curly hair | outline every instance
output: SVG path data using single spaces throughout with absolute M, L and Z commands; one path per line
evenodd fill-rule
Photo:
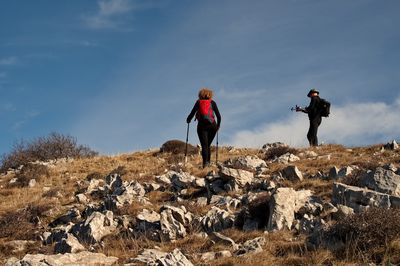
M 198 95 L 200 100 L 212 99 L 213 95 L 213 91 L 210 89 L 206 88 L 202 88 L 199 92 Z

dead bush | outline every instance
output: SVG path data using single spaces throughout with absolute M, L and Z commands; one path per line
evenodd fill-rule
M 272 160 L 281 156 L 287 153 L 290 153 L 295 155 L 299 153 L 299 152 L 297 149 L 289 147 L 283 146 L 281 147 L 274 147 L 269 149 L 265 152 L 265 156 L 264 159 L 268 161 L 268 160 Z
M 17 182 L 11 185 L 12 186 L 23 187 L 27 187 L 31 179 L 35 179 L 37 181 L 35 182 L 40 182 L 42 178 L 48 178 L 50 174 L 49 175 L 49 170 L 47 166 L 38 164 L 30 164 L 32 163 L 25 165 L 21 170 L 21 171 L 16 174 L 15 178 L 17 178 Z
M 5 213 L 4 215 L 0 216 L 0 238 L 7 237 L 12 237 L 13 239 L 26 240 L 35 240 L 34 229 L 35 231 L 35 226 L 40 218 L 42 213 L 50 209 L 50 205 L 37 205 L 29 204 L 28 206 L 22 209 Z
M 166 142 L 161 146 L 160 151 L 162 153 L 182 154 L 185 154 L 186 147 L 186 143 L 182 141 L 178 140 L 171 140 Z M 198 153 L 199 149 L 196 147 L 188 143 L 187 148 L 188 149 L 187 154 L 189 155 L 193 155 Z
M 52 133 L 45 137 L 40 137 L 30 142 L 22 141 L 15 143 L 10 153 L 2 155 L 0 171 L 3 172 L 11 168 L 17 168 L 22 165 L 25 165 L 30 162 L 39 161 L 45 161 L 63 158 L 84 158 L 96 156 L 98 153 L 83 145 L 78 145 L 75 138 L 57 133 Z
M 336 256 L 342 259 L 350 259 L 368 261 L 373 261 L 380 264 L 386 255 L 387 257 L 388 247 L 392 242 L 400 237 L 400 223 L 397 222 L 400 220 L 400 209 L 370 208 L 364 212 L 352 215 L 347 218 L 342 220 L 330 228 L 326 236 L 329 240 L 336 239 L 344 243 L 344 247 L 336 252 Z M 343 258 L 343 256 L 347 256 L 347 258 Z

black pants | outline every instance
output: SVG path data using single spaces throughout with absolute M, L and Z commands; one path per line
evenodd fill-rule
M 197 131 L 199 139 L 201 144 L 202 150 L 201 150 L 203 162 L 203 166 L 204 166 L 210 162 L 211 158 L 211 151 L 210 147 L 216 134 L 217 130 L 217 126 L 215 122 L 211 124 L 206 124 L 198 122 Z
M 318 146 L 318 136 L 317 138 L 318 127 L 320 126 L 322 118 L 320 116 L 310 119 L 310 125 L 309 130 L 307 134 L 307 138 L 309 142 L 310 146 Z

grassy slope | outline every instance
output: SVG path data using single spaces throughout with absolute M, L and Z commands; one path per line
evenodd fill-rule
M 12 255 L 19 257 L 24 254 L 10 254 L 10 250 L 3 244 L 7 241 L 18 239 L 28 239 L 37 240 L 38 235 L 45 230 L 45 226 L 52 220 L 62 214 L 75 203 L 74 194 L 78 188 L 77 181 L 85 180 L 88 175 L 93 174 L 103 177 L 118 167 L 123 167 L 124 175 L 123 180 L 137 180 L 141 182 L 153 182 L 155 176 L 162 174 L 168 169 L 174 168 L 174 164 L 184 161 L 182 155 L 158 154 L 153 151 L 144 151 L 130 154 L 126 154 L 110 157 L 104 156 L 61 163 L 50 169 L 50 177 L 41 179 L 35 188 L 8 188 L 7 183 L 15 176 L 11 174 L 0 178 L 0 216 L 0 261 Z M 304 236 L 295 236 L 290 232 L 279 232 L 266 234 L 262 231 L 247 233 L 234 229 L 230 229 L 222 232 L 236 241 L 241 242 L 259 236 L 264 236 L 268 239 L 263 253 L 242 258 L 231 258 L 215 260 L 212 265 L 325 265 L 331 263 L 338 265 L 344 265 L 351 262 L 354 258 L 338 258 L 327 250 L 308 251 L 304 242 Z M 332 182 L 319 179 L 308 179 L 309 175 L 313 175 L 320 171 L 327 172 L 333 166 L 340 167 L 354 165 L 372 169 L 378 165 L 393 163 L 400 164 L 400 153 L 388 151 L 379 154 L 380 146 L 358 147 L 349 149 L 338 145 L 326 145 L 313 150 L 320 155 L 331 154 L 331 160 L 302 159 L 294 164 L 303 172 L 306 180 L 296 183 L 288 182 L 284 184 L 299 189 L 310 189 L 323 198 L 329 200 L 332 188 Z M 193 234 L 186 238 L 172 243 L 157 243 L 144 239 L 130 239 L 121 235 L 108 237 L 104 241 L 104 247 L 97 249 L 105 254 L 119 257 L 122 263 L 139 254 L 144 248 L 150 248 L 156 245 L 167 251 L 179 246 L 186 254 L 227 249 L 222 246 L 211 246 L 209 242 Z M 220 161 L 244 155 L 257 155 L 263 157 L 259 150 L 251 149 L 231 149 L 224 147 L 219 149 L 219 157 Z M 200 169 L 201 159 L 199 155 L 189 157 L 189 164 L 183 169 L 198 177 L 204 176 L 209 170 Z M 171 193 L 151 192 L 149 196 L 155 210 L 171 198 Z M 121 214 L 134 215 L 145 207 L 138 204 L 134 204 L 121 210 Z M 39 252 L 52 253 L 51 247 L 40 247 L 40 245 L 33 245 L 27 249 L 31 252 Z M 186 205 L 190 211 L 204 213 L 208 210 L 208 206 L 204 208 L 193 207 L 189 200 Z M 269 164 L 270 174 L 282 169 L 286 165 L 276 164 Z M 33 225 L 32 220 L 37 214 L 42 222 L 38 225 Z M 44 187 L 48 187 L 50 191 L 44 192 Z

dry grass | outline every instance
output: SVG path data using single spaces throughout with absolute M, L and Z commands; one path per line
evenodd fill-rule
M 197 154 L 189 155 L 187 164 L 183 166 L 184 158 L 181 154 L 162 153 L 154 150 L 114 156 L 101 156 L 77 159 L 57 164 L 57 166 L 49 169 L 49 174 L 41 177 L 39 183 L 33 188 L 6 187 L 0 189 L 0 225 L 2 222 L 0 241 L 0 259 L 10 256 L 10 252 L 2 243 L 11 239 L 31 239 L 44 230 L 29 221 L 37 209 L 43 225 L 55 218 L 75 203 L 74 196 L 77 190 L 77 182 L 92 179 L 102 179 L 113 171 L 122 174 L 124 180 L 136 180 L 140 182 L 154 182 L 155 176 L 164 174 L 168 170 L 183 170 L 197 177 L 204 177 L 211 171 L 218 171 L 215 165 L 205 169 L 201 168 L 202 163 L 201 156 Z M 243 257 L 221 258 L 209 264 L 203 263 L 191 257 L 196 265 L 347 265 L 351 263 L 362 263 L 366 261 L 360 258 L 342 257 L 322 249 L 314 251 L 307 250 L 305 239 L 287 231 L 267 234 L 262 231 L 246 232 L 233 228 L 222 232 L 239 244 L 259 236 L 266 236 L 267 242 L 262 253 Z M 308 178 L 320 171 L 327 173 L 332 166 L 340 167 L 356 165 L 366 169 L 390 163 L 400 164 L 400 151 L 390 151 L 380 152 L 380 146 L 356 147 L 350 150 L 340 145 L 324 145 L 317 148 L 298 149 L 299 153 L 312 149 L 320 156 L 331 154 L 331 159 L 303 159 L 294 163 L 303 173 L 305 179 L 301 182 L 283 182 L 282 185 L 294 187 L 296 189 L 309 189 L 324 200 L 329 202 L 332 190 L 332 181 Z M 127 262 L 145 249 L 159 246 L 166 252 L 178 247 L 191 256 L 201 252 L 230 249 L 223 245 L 213 245 L 207 240 L 191 234 L 186 238 L 172 243 L 158 243 L 142 238 L 136 239 L 126 234 L 106 237 L 102 248 L 98 247 L 98 251 L 121 258 L 119 263 Z M 136 203 L 121 208 L 117 214 L 135 216 L 144 208 L 158 211 L 163 204 L 184 205 L 188 211 L 203 215 L 209 210 L 210 206 L 200 207 L 194 204 L 191 198 L 184 202 L 175 203 L 176 197 L 172 192 L 152 191 L 147 196 L 154 205 L 146 206 Z M 376 249 L 382 262 L 400 263 L 400 239 L 392 239 L 384 250 Z M 219 163 L 232 158 L 249 155 L 264 156 L 258 149 L 239 149 L 227 147 L 219 147 L 218 153 Z M 265 208 L 269 198 L 265 198 L 254 202 L 247 208 L 252 217 L 263 217 L 267 215 Z M 272 174 L 283 169 L 286 165 L 275 163 L 268 165 L 269 169 L 266 174 Z M 4 185 L 16 175 L 10 174 L 3 178 Z M 15 226 L 4 225 L 12 220 L 18 221 Z M 51 253 L 51 247 L 45 246 L 42 252 Z M 215 146 L 211 159 L 215 163 Z M 42 206 L 49 206 L 50 210 L 44 210 Z M 22 232 L 18 232 L 21 227 L 27 228 Z M 43 187 L 50 188 L 44 192 Z M 354 181 L 358 177 L 355 173 Z M 30 205 L 30 209 L 23 209 Z

